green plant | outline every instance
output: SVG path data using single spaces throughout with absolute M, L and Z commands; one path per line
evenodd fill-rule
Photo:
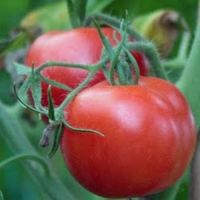
M 104 45 L 104 50 L 101 59 L 96 64 L 92 64 L 92 67 L 84 65 L 76 64 L 55 62 L 41 63 L 37 69 L 26 68 L 24 65 L 17 64 L 20 74 L 26 74 L 27 78 L 20 90 L 18 91 L 19 99 L 22 103 L 31 109 L 43 115 L 47 115 L 50 119 L 50 123 L 44 133 L 43 139 L 49 141 L 44 146 L 49 142 L 50 135 L 54 134 L 54 142 L 51 150 L 50 155 L 54 154 L 58 147 L 63 128 L 78 133 L 76 137 L 85 135 L 93 137 L 103 138 L 104 133 L 100 130 L 95 130 L 95 127 L 85 126 L 76 127 L 70 119 L 62 113 L 71 109 L 70 104 L 72 105 L 80 96 L 89 90 L 93 90 L 96 86 L 87 89 L 79 94 L 79 92 L 85 88 L 98 71 L 102 70 L 109 83 L 116 86 L 109 87 L 119 87 L 118 85 L 136 84 L 140 83 L 140 79 L 137 60 L 129 54 L 132 51 L 137 51 L 145 54 L 152 66 L 150 74 L 157 77 L 166 78 L 164 70 L 162 66 L 164 64 L 168 69 L 173 71 L 178 64 L 177 69 L 181 70 L 180 67 L 185 66 L 183 74 L 178 73 L 178 76 L 173 81 L 178 80 L 176 84 L 186 97 L 193 111 L 197 129 L 199 128 L 200 115 L 199 114 L 199 69 L 198 65 L 199 61 L 199 48 L 198 44 L 200 39 L 200 28 L 198 28 L 195 37 L 190 53 L 189 59 L 187 59 L 188 42 L 190 37 L 183 37 L 183 44 L 180 49 L 180 56 L 176 59 L 163 62 L 160 60 L 154 46 L 149 42 L 143 39 L 139 34 L 116 19 L 103 14 L 94 14 L 92 17 L 88 16 L 85 25 L 91 25 L 91 19 L 96 19 L 101 25 L 106 26 L 111 25 L 121 33 L 122 39 L 117 45 L 113 47 L 106 38 L 97 24 L 98 31 Z M 39 69 L 49 70 L 52 66 L 58 66 L 67 68 L 72 67 L 88 70 L 86 79 L 72 91 L 69 94 L 57 108 L 52 100 L 52 92 L 54 87 L 60 87 L 60 89 L 66 89 L 68 85 L 60 84 L 50 79 L 42 80 L 47 81 L 47 85 L 53 86 L 46 88 L 46 100 L 48 97 L 48 108 L 41 105 L 42 91 L 40 87 L 42 74 Z M 1 103 L 2 116 L 1 117 L 1 137 L 6 141 L 13 151 L 18 154 L 17 148 L 22 153 L 27 152 L 27 149 L 31 149 L 29 158 L 41 157 L 38 153 L 33 150 L 28 143 L 25 134 L 21 129 L 18 121 L 19 113 L 11 114 L 10 109 Z M 77 198 L 66 190 L 66 189 L 57 177 L 55 182 L 51 182 L 53 179 L 45 177 L 40 169 L 33 174 L 37 177 L 36 182 L 48 198 L 53 199 L 61 199 L 61 194 L 73 198 Z M 180 188 L 184 183 L 188 184 L 188 173 L 183 178 L 178 181 L 176 185 L 160 193 L 145 197 L 145 199 L 178 199 Z M 73 2 L 69 0 L 67 4 L 71 7 L 69 15 L 73 26 L 79 26 L 84 20 L 84 16 L 87 16 L 85 9 L 86 4 L 79 4 L 78 0 Z M 6 54 L 21 45 L 15 45 L 15 38 L 12 40 L 6 40 L 1 51 L 1 55 L 8 55 Z M 32 88 L 32 95 L 34 102 L 34 108 L 24 102 L 24 94 L 27 93 L 30 87 Z M 26 167 L 25 162 L 28 166 L 35 161 L 21 161 L 22 165 L 26 171 L 35 170 L 35 168 Z M 195 163 L 192 167 L 192 181 L 199 178 Z M 126 31 L 137 39 L 127 43 L 127 36 Z M 196 187 L 192 187 L 191 192 L 191 196 L 198 196 Z M 8 45 L 11 47 L 5 54 L 4 47 Z M 12 127 L 20 133 L 15 136 Z M 13 158 L 21 158 L 24 154 L 20 154 Z M 51 167 L 50 173 L 55 174 Z M 198 160 L 196 153 L 194 160 Z M 90 198 L 99 198 L 94 196 L 90 196 Z M 107 67 L 108 62 L 111 67 Z M 125 65 L 125 70 L 121 67 Z M 52 183 L 52 188 L 48 185 Z M 23 144 L 23 149 L 20 145 Z M 185 35 L 189 35 L 187 32 Z

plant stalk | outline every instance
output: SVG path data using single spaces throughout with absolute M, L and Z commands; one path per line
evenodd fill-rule
M 191 107 L 193 113 L 197 128 L 200 126 L 200 24 L 198 24 L 195 36 L 190 54 L 188 59 L 186 63 L 186 66 L 181 77 L 177 83 L 177 87 L 181 90 L 186 97 Z

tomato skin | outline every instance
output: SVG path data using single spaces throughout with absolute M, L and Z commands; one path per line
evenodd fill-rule
M 37 67 L 49 61 L 57 61 L 70 63 L 83 64 L 88 65 L 97 63 L 100 60 L 103 47 L 102 43 L 96 28 L 80 28 L 67 31 L 55 31 L 49 32 L 39 37 L 31 46 L 29 50 L 25 59 L 25 64 L 31 67 L 33 63 Z M 69 86 L 73 88 L 83 81 L 86 76 L 88 72 L 86 70 L 70 68 L 56 67 L 53 67 L 46 69 L 42 72 L 44 76 Z M 52 94 L 54 101 L 55 105 L 59 105 L 64 99 L 67 93 L 67 92 L 60 88 L 52 87 Z M 143 54 L 140 54 L 134 51 L 133 54 L 136 58 L 141 69 L 141 74 L 146 75 L 148 72 L 148 64 L 146 59 Z M 115 30 L 107 27 L 103 27 L 102 31 L 106 36 L 109 40 L 112 45 L 116 45 L 116 42 L 114 38 L 114 34 Z M 48 103 L 47 98 L 47 92 L 48 84 L 43 82 L 42 85 L 43 96 L 42 99 L 42 104 L 46 107 Z M 105 79 L 103 73 L 99 72 L 90 83 L 89 86 L 93 85 Z
M 187 103 L 182 95 L 176 87 L 166 81 L 156 78 L 141 77 L 138 86 L 110 86 L 105 81 L 82 91 L 74 100 L 69 107 L 65 114 L 66 119 L 72 126 L 80 128 L 89 128 L 99 131 L 104 134 L 104 137 L 90 133 L 78 133 L 65 128 L 61 141 L 61 148 L 64 159 L 70 171 L 80 184 L 92 192 L 104 197 L 117 198 L 124 198 L 136 196 L 144 196 L 161 191 L 174 183 L 183 173 L 190 161 L 193 153 L 196 141 L 195 127 L 192 115 Z

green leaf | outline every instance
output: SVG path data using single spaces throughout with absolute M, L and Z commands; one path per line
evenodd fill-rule
M 51 87 L 49 87 L 48 90 L 48 115 L 49 119 L 54 120 L 55 120 L 54 105 L 51 91 Z
M 16 69 L 18 75 L 26 75 L 30 74 L 32 70 L 30 69 L 32 68 L 30 68 L 25 65 L 18 63 L 14 63 L 14 65 Z
M 60 140 L 62 132 L 63 127 L 62 123 L 60 124 L 56 127 L 56 130 L 54 134 L 53 144 L 51 149 L 49 153 L 48 152 L 48 157 L 51 158 L 56 152 L 59 146 L 60 142 Z
M 18 96 L 24 99 L 25 96 L 27 96 L 27 93 L 31 85 L 31 78 L 29 77 L 27 77 L 25 81 L 24 81 L 22 85 L 18 91 Z
M 35 70 L 32 70 L 31 83 L 32 95 L 34 102 L 35 108 L 39 110 L 41 109 L 42 111 L 41 98 L 42 95 L 41 92 L 42 94 L 41 89 L 41 83 L 39 75 L 38 75 L 33 71 Z
M 114 52 L 110 43 L 108 39 L 102 31 L 99 24 L 96 20 L 93 20 L 94 24 L 97 29 L 99 35 L 104 46 L 104 47 L 107 51 L 110 57 L 113 57 L 114 56 Z
M 17 99 L 22 106 L 32 111 L 40 114 L 41 112 L 36 109 L 30 105 L 26 103 L 26 100 L 22 99 L 22 97 L 18 95 L 17 89 L 15 84 L 14 86 L 14 94 L 16 95 Z

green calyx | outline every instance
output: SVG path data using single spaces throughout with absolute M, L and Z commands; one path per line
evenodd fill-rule
M 107 24 L 110 22 L 115 22 L 109 26 L 115 27 L 116 31 L 114 36 L 116 40 L 117 44 L 114 48 L 101 30 L 100 26 L 97 20 L 100 16 L 93 17 L 93 21 L 98 31 L 100 37 L 104 46 L 101 58 L 98 63 L 91 65 L 86 65 L 67 63 L 51 61 L 53 62 L 48 62 L 36 68 L 35 67 L 29 68 L 21 64 L 16 63 L 15 65 L 19 74 L 27 76 L 21 87 L 17 90 L 17 84 L 15 84 L 14 90 L 19 101 L 26 107 L 36 112 L 41 116 L 42 115 L 47 116 L 49 120 L 49 124 L 43 133 L 40 143 L 41 146 L 45 147 L 49 145 L 50 138 L 53 136 L 53 142 L 52 147 L 49 153 L 49 158 L 55 153 L 58 148 L 62 132 L 64 126 L 76 132 L 83 133 L 85 132 L 97 134 L 101 136 L 105 136 L 103 134 L 97 131 L 93 130 L 77 128 L 70 125 L 66 120 L 64 114 L 64 110 L 80 91 L 85 88 L 100 70 L 104 73 L 105 79 L 112 85 L 132 85 L 138 83 L 140 75 L 138 64 L 131 52 L 133 51 L 142 52 L 148 57 L 153 69 L 155 75 L 164 78 L 166 78 L 156 51 L 153 45 L 140 37 L 135 31 L 130 31 L 127 23 L 123 21 L 119 22 L 115 19 L 103 15 L 104 22 L 108 18 Z M 76 88 L 73 88 L 43 76 L 42 71 L 47 68 L 55 67 L 56 66 L 67 68 L 77 68 L 89 71 L 86 77 Z M 56 107 L 53 102 L 53 98 L 51 92 L 51 87 L 56 87 L 64 90 L 68 93 L 66 97 L 60 105 Z M 48 107 L 43 106 L 41 102 L 42 96 L 41 82 L 45 82 L 49 85 L 48 92 Z M 34 102 L 34 106 L 27 104 L 27 94 L 30 90 Z M 139 41 L 130 42 L 130 37 L 139 38 Z

